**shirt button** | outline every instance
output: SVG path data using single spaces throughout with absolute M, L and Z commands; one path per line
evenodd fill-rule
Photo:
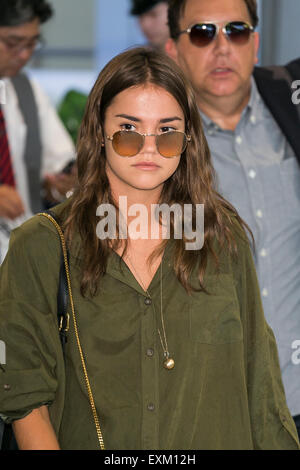
M 262 257 L 266 257 L 267 255 L 267 250 L 263 248 L 260 252 L 260 256 Z
M 153 357 L 154 353 L 154 350 L 152 348 L 148 348 L 147 351 L 147 356 L 149 357 Z
M 152 304 L 152 302 L 151 298 L 147 297 L 149 298 L 146 298 L 144 302 L 146 306 L 147 305 L 148 306 Z
M 268 290 L 265 288 L 263 288 L 262 291 L 262 295 L 263 297 L 267 297 L 268 295 Z
M 252 115 L 251 114 L 250 120 L 252 124 L 256 124 L 256 116 Z
M 236 138 L 236 142 L 237 144 L 241 144 L 242 142 L 242 137 L 241 136 L 237 136 Z
M 12 388 L 11 387 L 9 384 L 5 384 L 4 386 L 4 390 L 7 391 L 8 391 Z
M 155 407 L 153 403 L 149 403 L 147 406 L 148 411 L 154 411 Z
M 252 168 L 249 172 L 249 177 L 253 179 L 256 177 L 256 173 Z
M 256 213 L 256 214 L 258 218 L 262 218 L 263 216 L 263 214 L 261 210 L 257 210 Z

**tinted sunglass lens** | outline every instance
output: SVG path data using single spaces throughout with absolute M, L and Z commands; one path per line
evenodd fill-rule
M 191 28 L 190 37 L 191 43 L 198 47 L 204 47 L 208 45 L 214 39 L 216 32 L 216 26 L 213 24 L 196 24 Z
M 143 145 L 143 136 L 133 131 L 117 131 L 113 136 L 112 144 L 115 151 L 117 153 L 121 156 L 128 157 L 138 154 L 141 149 Z
M 169 132 L 161 134 L 157 137 L 157 146 L 159 153 L 163 156 L 167 158 L 178 156 L 183 152 L 186 146 L 186 135 L 182 132 Z
M 232 41 L 237 44 L 245 44 L 248 42 L 251 32 L 251 30 L 247 24 L 242 22 L 233 22 L 226 25 L 226 31 L 228 38 Z

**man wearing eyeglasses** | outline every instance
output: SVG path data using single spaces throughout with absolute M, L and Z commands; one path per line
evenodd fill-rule
M 47 182 L 52 203 L 74 185 L 75 175 L 62 174 L 61 171 L 74 157 L 75 152 L 73 144 L 48 99 L 37 84 L 29 79 L 21 71 L 40 44 L 41 33 L 40 28 L 52 15 L 52 9 L 46 0 L 0 0 L 0 78 L 1 92 L 0 115 L 0 264 L 6 253 L 10 231 L 35 212 L 39 211 L 42 207 L 41 189 L 43 180 Z
M 292 101 L 292 80 L 300 77 L 300 60 L 293 61 L 287 68 L 277 67 L 266 69 L 256 67 L 259 44 L 259 36 L 255 29 L 258 23 L 256 0 L 170 0 L 168 15 L 171 39 L 166 43 L 166 51 L 181 67 L 193 85 L 217 175 L 220 193 L 234 205 L 253 232 L 256 244 L 255 259 L 266 318 L 273 330 L 277 340 L 283 380 L 288 404 L 299 431 L 300 421 L 300 361 L 295 359 L 295 349 L 299 343 L 300 337 L 300 144 L 299 136 L 300 114 Z

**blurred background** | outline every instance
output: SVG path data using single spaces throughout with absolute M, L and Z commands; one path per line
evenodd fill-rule
M 51 0 L 55 13 L 54 18 L 43 26 L 44 47 L 37 52 L 27 68 L 29 74 L 38 81 L 49 96 L 54 105 L 59 108 L 60 104 L 70 89 L 78 91 L 75 101 L 80 106 L 81 95 L 88 94 L 99 72 L 103 67 L 113 56 L 131 46 L 145 44 L 145 39 L 141 32 L 136 18 L 130 15 L 130 0 L 63 0 Z M 259 0 L 260 22 L 259 29 L 261 36 L 260 65 L 283 64 L 300 55 L 300 36 L 298 32 L 298 25 L 300 18 L 300 0 Z M 63 108 L 60 112 L 63 119 L 65 110 Z M 72 122 L 69 122 L 70 130 L 72 130 Z

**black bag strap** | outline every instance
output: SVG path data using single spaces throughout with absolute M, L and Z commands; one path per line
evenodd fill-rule
M 63 251 L 61 251 L 60 264 L 59 278 L 57 298 L 57 318 L 60 338 L 64 354 L 65 350 L 65 346 L 67 342 L 67 333 L 69 329 L 69 315 L 67 311 L 69 296 L 67 277 L 66 269 L 64 260 Z M 52 210 L 48 210 L 44 214 L 49 214 L 58 224 L 58 219 Z M 69 253 L 67 249 L 67 261 L 69 267 Z

